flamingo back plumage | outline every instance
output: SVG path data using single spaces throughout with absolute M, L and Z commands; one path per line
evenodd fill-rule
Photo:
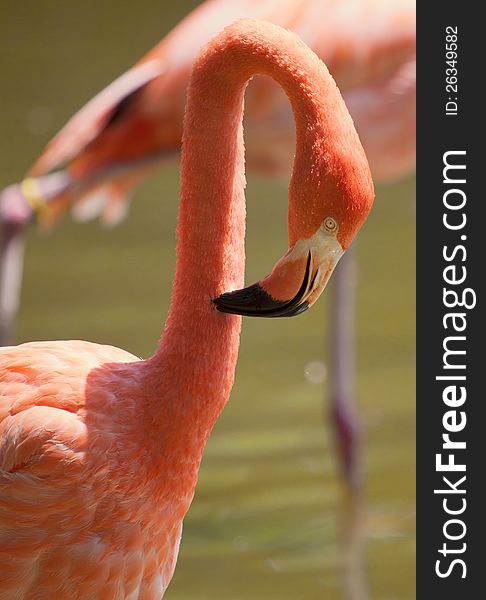
M 160 502 L 160 493 L 154 492 L 155 480 L 150 474 L 152 458 L 144 443 L 140 406 L 142 361 L 121 349 L 78 341 L 32 343 L 0 349 L 0 533 L 0 596 L 3 600 L 69 598 L 152 599 L 160 596 L 172 577 L 181 535 L 181 519 L 172 517 L 176 504 Z

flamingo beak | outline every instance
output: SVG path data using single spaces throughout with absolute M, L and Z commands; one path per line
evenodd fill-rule
M 324 289 L 339 259 L 344 252 L 336 237 L 321 229 L 309 239 L 298 241 L 276 264 L 270 275 L 250 286 L 243 289 L 225 293 L 213 300 L 220 312 L 249 316 L 270 317 L 289 317 L 299 315 L 310 307 L 317 299 Z

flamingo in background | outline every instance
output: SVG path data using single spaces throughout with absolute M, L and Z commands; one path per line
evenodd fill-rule
M 223 31 L 205 49 L 195 65 L 189 88 L 184 133 L 176 269 L 171 307 L 163 335 L 153 356 L 145 361 L 117 348 L 80 341 L 36 342 L 0 350 L 0 598 L 154 599 L 162 597 L 174 572 L 181 536 L 182 522 L 192 500 L 203 449 L 214 424 L 230 395 L 238 351 L 241 315 L 272 317 L 297 315 L 317 301 L 337 262 L 367 217 L 373 201 L 373 185 L 367 160 L 344 102 L 326 67 L 297 36 L 270 23 L 243 19 Z M 243 290 L 245 213 L 244 186 L 243 104 L 246 85 L 255 73 L 272 77 L 288 95 L 296 120 L 296 152 L 289 192 L 289 249 L 266 278 Z
M 102 222 L 113 225 L 125 216 L 129 198 L 138 184 L 180 148 L 185 91 L 192 63 L 201 45 L 224 26 L 240 17 L 261 18 L 295 31 L 327 64 L 343 94 L 363 144 L 375 179 L 388 180 L 402 176 L 414 169 L 415 153 L 415 0 L 231 0 L 208 0 L 199 6 L 132 68 L 116 80 L 81 109 L 52 141 L 34 164 L 23 182 L 7 187 L 0 199 L 0 216 L 3 220 L 2 264 L 0 270 L 0 342 L 8 342 L 19 302 L 23 254 L 23 230 L 34 212 L 45 223 L 52 224 L 67 207 L 73 205 L 74 216 L 81 220 L 101 215 Z M 337 269 L 331 320 L 331 407 L 345 474 L 352 490 L 361 485 L 361 467 L 358 459 L 360 428 L 354 401 L 354 291 L 350 272 L 353 268 L 350 252 Z M 279 177 L 289 173 L 295 140 L 292 113 L 285 94 L 271 79 L 257 77 L 248 90 L 245 120 L 245 142 L 248 169 Z

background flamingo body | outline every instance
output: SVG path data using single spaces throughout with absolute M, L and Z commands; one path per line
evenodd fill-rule
M 182 167 L 176 272 L 171 309 L 159 347 L 150 359 L 143 361 L 120 349 L 77 341 L 41 342 L 5 348 L 0 353 L 0 426 L 2 450 L 0 468 L 0 598 L 16 598 L 161 598 L 172 576 L 180 542 L 182 520 L 192 500 L 201 457 L 207 438 L 231 391 L 238 350 L 241 317 L 219 313 L 211 300 L 227 290 L 242 287 L 244 272 L 244 160 L 242 122 L 244 87 L 254 72 L 263 72 L 275 78 L 286 90 L 296 112 L 297 152 L 289 196 L 289 238 L 309 238 L 309 228 L 319 224 L 330 211 L 340 221 L 338 239 L 350 242 L 365 219 L 373 201 L 373 187 L 366 159 L 344 104 L 327 70 L 297 37 L 273 25 L 256 21 L 242 21 L 228 28 L 210 44 L 196 64 L 189 93 Z
M 132 68 L 111 84 L 77 113 L 51 142 L 29 171 L 29 175 L 38 178 L 38 194 L 49 201 L 49 210 L 42 218 L 52 220 L 73 201 L 85 200 L 74 211 L 80 220 L 101 214 L 106 223 L 115 223 L 126 214 L 126 203 L 132 191 L 165 156 L 179 150 L 182 133 L 182 122 L 186 88 L 192 63 L 201 45 L 224 26 L 241 17 L 261 18 L 295 31 L 328 65 L 349 107 L 375 177 L 382 180 L 398 177 L 414 169 L 415 159 L 415 1 L 407 0 L 391 3 L 386 0 L 267 0 L 260 2 L 249 0 L 209 0 L 198 7 Z M 245 132 L 247 163 L 250 168 L 282 177 L 290 172 L 292 154 L 295 143 L 293 119 L 286 95 L 269 79 L 257 77 L 248 90 Z M 9 218 L 11 204 L 22 203 L 22 192 L 14 186 L 2 200 L 4 218 Z M 64 185 L 46 175 L 59 169 L 66 174 Z

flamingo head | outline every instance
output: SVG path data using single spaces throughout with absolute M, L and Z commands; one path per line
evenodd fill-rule
M 297 214 L 290 213 L 289 226 L 290 239 L 296 240 L 290 247 L 286 254 L 277 262 L 269 275 L 248 287 L 220 295 L 214 302 L 219 311 L 246 316 L 275 317 L 287 317 L 299 315 L 313 305 L 326 286 L 335 267 L 366 218 L 373 202 L 373 187 L 371 183 L 368 193 L 361 195 L 362 202 L 355 203 L 350 214 L 326 204 L 322 208 L 318 223 L 314 222 L 311 235 L 296 235 L 292 228 L 292 221 L 297 222 L 300 230 L 302 221 Z M 311 211 L 315 219 L 316 211 Z
M 366 158 L 363 151 L 352 154 L 353 161 L 347 161 L 354 166 L 349 169 L 336 169 L 331 177 L 325 175 L 330 172 L 326 163 L 323 168 L 312 170 L 311 175 L 318 174 L 314 179 L 305 169 L 295 169 L 289 191 L 289 213 L 288 218 L 289 248 L 286 254 L 277 262 L 269 275 L 245 289 L 224 293 L 213 301 L 220 312 L 259 317 L 291 317 L 300 314 L 313 305 L 326 286 L 339 260 L 351 243 L 366 219 L 373 204 L 374 194 L 373 182 Z

